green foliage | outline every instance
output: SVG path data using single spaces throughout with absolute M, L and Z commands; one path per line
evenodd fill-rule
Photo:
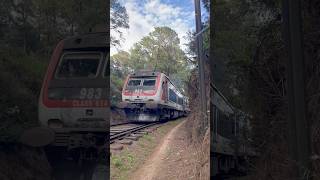
M 115 167 L 116 168 L 115 172 L 111 172 L 118 175 L 120 176 L 116 178 L 119 179 L 126 179 L 127 173 L 134 168 L 137 164 L 137 160 L 134 154 L 130 153 L 126 150 L 125 150 L 120 154 L 111 156 L 111 167 Z
M 105 11 L 107 7 L 106 1 L 100 0 L 80 1 L 66 0 L 49 1 L 33 0 L 17 1 L 9 0 L 7 1 L 1 1 L 0 16 L 1 25 L 0 28 L 1 33 L 0 38 L 1 43 L 0 47 L 8 47 L 21 48 L 27 53 L 33 52 L 49 54 L 58 41 L 67 36 L 81 33 L 88 32 L 97 26 L 97 25 L 104 24 L 107 30 Z
M 163 72 L 169 76 L 178 72 L 179 70 L 186 69 L 186 57 L 184 53 L 181 49 L 179 45 L 180 41 L 176 32 L 168 27 L 156 27 L 154 31 L 153 31 L 147 36 L 143 38 L 140 42 L 136 43 L 130 51 L 131 57 L 131 64 L 134 70 L 142 69 L 146 66 L 155 70 Z
M 118 156 L 112 156 L 111 158 L 111 162 L 116 168 L 121 169 L 123 165 L 123 163 L 120 157 Z
M 42 78 L 46 68 L 47 63 L 41 57 L 34 55 L 26 55 L 22 52 L 6 50 L 2 49 L 1 53 L 0 62 L 0 107 L 2 110 L 0 114 L 1 123 L 0 128 L 0 141 L 10 142 L 18 140 L 17 139 L 24 129 L 38 124 L 37 117 L 37 108 L 38 98 L 41 86 Z
M 111 57 L 111 62 L 110 67 L 111 71 L 110 75 L 111 75 L 110 81 L 111 79 L 111 104 L 114 106 L 116 106 L 119 101 L 120 103 L 121 99 L 121 93 L 123 84 L 127 74 L 130 72 L 129 66 L 130 60 L 130 55 L 129 53 L 124 51 L 120 51 L 120 52 L 116 54 Z
M 258 41 L 257 36 L 258 28 L 257 24 L 261 19 L 256 14 L 256 6 L 255 2 L 241 1 L 213 1 L 214 10 L 213 15 L 215 22 L 214 27 L 213 44 L 214 55 L 213 60 L 216 68 L 212 71 L 214 79 L 216 85 L 228 99 L 235 102 L 240 108 L 241 104 L 240 98 L 235 96 L 241 96 L 241 94 L 234 94 L 235 89 L 243 89 L 246 79 L 243 77 L 245 68 L 252 62 L 253 53 L 256 47 Z
M 148 141 L 150 141 L 148 142 L 152 141 L 152 137 L 150 135 L 146 134 L 142 136 L 144 137 L 143 138 Z

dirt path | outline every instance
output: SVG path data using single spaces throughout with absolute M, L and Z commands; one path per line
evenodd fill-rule
M 187 121 L 183 121 L 169 132 L 155 150 L 142 167 L 136 171 L 131 179 L 136 180 L 168 180 L 166 179 L 174 180 L 178 180 L 195 179 L 195 175 L 194 168 L 197 162 L 197 157 L 195 150 L 191 147 L 186 133 L 188 128 L 185 125 Z

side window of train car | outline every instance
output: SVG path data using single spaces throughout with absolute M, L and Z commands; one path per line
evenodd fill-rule
M 240 124 L 237 118 L 236 125 L 236 134 L 234 135 L 238 136 L 241 134 L 239 133 L 240 131 Z
M 103 77 L 108 77 L 106 76 L 110 75 L 110 58 L 109 53 L 106 57 L 106 59 L 107 63 L 105 63 L 104 72 L 103 73 Z
M 179 97 L 178 98 L 178 104 L 183 105 L 183 99 Z
M 173 102 L 177 102 L 177 96 L 175 92 L 171 89 L 169 89 L 169 100 Z
M 163 95 L 162 96 L 164 97 L 162 97 L 164 100 L 165 101 L 169 100 L 168 99 L 168 85 L 167 81 L 168 83 L 167 79 L 167 77 L 162 83 L 162 87 Z
M 231 131 L 232 135 L 235 135 L 235 124 L 231 124 L 234 126 L 231 127 L 232 131 L 232 133 Z M 232 118 L 229 119 L 233 122 L 234 122 L 234 119 Z
M 232 130 L 233 120 L 232 122 L 230 118 L 229 120 L 229 118 L 223 111 L 219 110 L 218 111 L 218 120 L 217 124 L 218 128 L 217 130 L 218 134 L 219 134 L 224 137 L 231 138 L 232 136 Z
M 210 124 L 212 124 L 211 127 L 213 131 L 211 131 L 215 133 L 216 128 L 216 124 L 215 123 L 216 119 L 215 115 L 216 111 L 215 113 L 216 109 L 215 107 L 212 103 L 211 101 L 210 104 Z
M 63 54 L 56 72 L 56 77 L 59 78 L 95 78 L 97 75 L 97 73 L 101 63 L 102 55 L 101 53 L 76 53 L 78 52 L 70 53 L 71 52 Z

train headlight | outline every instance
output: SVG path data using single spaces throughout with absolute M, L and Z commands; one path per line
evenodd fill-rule
M 51 128 L 62 128 L 64 126 L 62 121 L 58 119 L 49 119 L 48 122 L 48 126 Z
M 51 99 L 59 99 L 61 96 L 61 90 L 57 88 L 53 88 L 55 89 L 48 89 L 48 98 Z

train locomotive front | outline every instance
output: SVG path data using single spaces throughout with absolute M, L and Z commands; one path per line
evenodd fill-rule
M 189 111 L 188 104 L 188 100 L 174 85 L 170 80 L 164 73 L 149 71 L 139 71 L 128 76 L 123 87 L 122 94 L 122 102 L 120 103 L 120 107 L 123 108 L 127 116 L 128 120 L 138 122 L 154 122 L 163 120 L 167 120 L 187 115 Z
M 68 147 L 69 150 L 77 148 L 104 146 L 108 130 L 109 115 L 108 94 L 109 85 L 108 81 L 109 75 L 109 55 L 108 40 L 109 34 L 102 32 L 76 36 L 62 40 L 57 46 L 53 53 L 43 84 L 39 101 L 39 119 L 42 126 L 52 129 L 55 133 L 55 142 L 51 145 L 63 147 Z

